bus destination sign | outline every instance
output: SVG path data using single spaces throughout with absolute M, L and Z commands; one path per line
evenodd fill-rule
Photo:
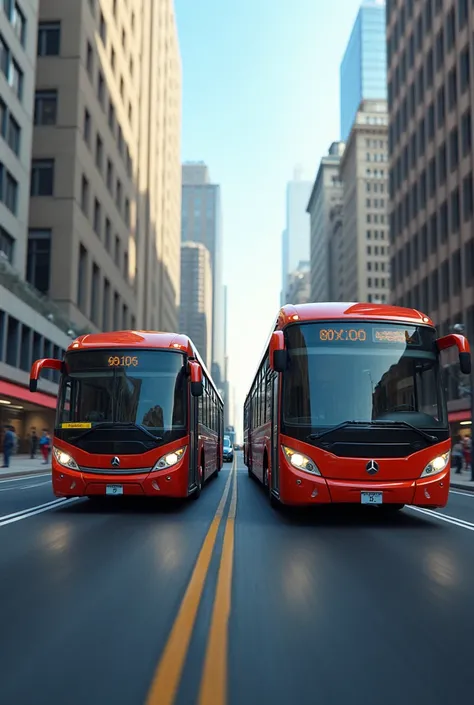
M 414 328 L 410 333 L 408 330 L 398 327 L 371 327 L 361 328 L 346 326 L 340 326 L 329 328 L 321 328 L 319 332 L 319 338 L 321 342 L 335 343 L 339 342 L 368 343 L 402 344 L 411 346 L 420 344 L 418 331 Z

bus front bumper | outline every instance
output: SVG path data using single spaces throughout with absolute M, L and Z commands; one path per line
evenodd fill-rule
M 329 479 L 307 473 L 291 468 L 285 468 L 285 472 L 281 474 L 280 487 L 280 500 L 283 504 L 294 505 L 345 504 L 372 504 L 377 505 L 398 504 L 437 508 L 445 507 L 449 498 L 450 476 L 450 471 L 449 467 L 442 472 L 433 476 L 414 480 L 392 481 L 354 481 Z

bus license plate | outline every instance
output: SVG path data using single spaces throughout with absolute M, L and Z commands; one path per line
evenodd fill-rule
M 109 495 L 123 495 L 123 485 L 106 485 L 106 494 Z
M 383 492 L 361 492 L 361 504 L 383 504 Z

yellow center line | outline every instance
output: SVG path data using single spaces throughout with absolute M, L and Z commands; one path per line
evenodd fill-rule
M 232 467 L 216 512 L 206 535 L 193 572 L 179 610 L 153 678 L 145 705 L 173 705 L 178 688 L 198 610 L 215 543 L 218 530 L 223 514 L 230 487 L 231 481 L 234 474 L 234 467 Z
M 226 523 L 221 560 L 211 623 L 199 696 L 199 705 L 224 705 L 227 701 L 227 687 L 228 675 L 227 668 L 228 646 L 228 625 L 231 607 L 232 574 L 233 568 L 234 542 L 234 530 L 237 501 L 237 474 L 234 467 L 233 472 L 234 478 L 230 509 Z

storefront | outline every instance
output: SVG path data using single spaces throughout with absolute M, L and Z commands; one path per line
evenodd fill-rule
M 452 438 L 461 437 L 471 437 L 471 426 L 472 426 L 470 409 L 464 409 L 460 410 L 452 411 L 448 413 L 448 417 L 451 430 L 451 434 Z
M 52 433 L 54 425 L 56 402 L 56 397 L 42 392 L 32 393 L 27 389 L 20 385 L 0 380 L 0 438 L 2 442 L 5 425 L 13 425 L 18 438 L 18 453 L 30 453 L 30 439 L 34 429 L 39 437 L 44 429 Z

